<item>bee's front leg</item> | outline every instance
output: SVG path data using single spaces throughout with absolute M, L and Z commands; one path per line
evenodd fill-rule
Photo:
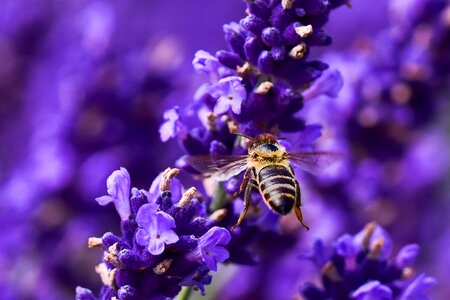
M 244 208 L 240 215 L 238 220 L 236 224 L 231 228 L 231 232 L 232 231 L 241 224 L 247 213 L 249 209 L 251 202 L 251 191 L 255 184 L 254 180 L 252 180 L 250 184 L 246 184 L 245 190 L 244 203 Z M 248 183 L 248 179 L 247 182 Z
M 232 194 L 233 198 L 235 198 L 245 190 L 247 186 L 250 179 L 250 175 L 251 175 L 252 168 L 249 168 L 245 171 L 244 176 L 242 182 L 239 188 L 239 190 Z
M 301 210 L 301 195 L 300 186 L 297 180 L 295 180 L 296 194 L 296 199 L 294 207 L 295 215 L 296 213 L 297 218 L 305 229 L 306 229 L 308 232 L 309 228 L 303 221 L 303 218 Z

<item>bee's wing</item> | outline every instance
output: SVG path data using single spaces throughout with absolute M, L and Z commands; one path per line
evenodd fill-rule
M 290 152 L 288 156 L 290 161 L 294 165 L 296 165 L 312 174 L 318 174 L 320 173 L 329 166 L 339 160 L 343 156 L 339 153 L 331 152 L 322 152 Z
M 210 176 L 214 179 L 218 181 L 224 181 L 229 179 L 232 177 L 237 175 L 242 172 L 248 168 L 247 161 L 247 155 L 242 155 L 236 156 L 230 155 L 218 156 L 200 155 L 198 156 L 188 156 L 187 160 L 190 165 L 195 169 L 205 175 Z

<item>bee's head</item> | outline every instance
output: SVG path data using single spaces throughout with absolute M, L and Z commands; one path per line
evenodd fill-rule
M 255 154 L 259 156 L 266 157 L 271 157 L 280 155 L 285 152 L 285 148 L 278 143 L 277 137 L 269 133 L 263 133 L 251 139 L 249 145 L 249 153 Z
M 269 133 L 262 133 L 264 134 L 260 134 L 255 137 L 250 139 L 249 146 L 249 150 L 253 150 L 262 145 L 275 145 L 279 144 L 277 140 L 276 136 L 273 135 Z M 277 149 L 273 150 L 276 151 Z

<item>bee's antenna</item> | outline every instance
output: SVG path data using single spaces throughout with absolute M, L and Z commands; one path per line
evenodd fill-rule
M 277 140 L 286 140 L 286 137 L 277 137 Z
M 251 139 L 253 138 L 249 136 L 239 132 L 238 132 L 234 134 L 236 134 L 236 135 L 247 138 L 247 139 Z

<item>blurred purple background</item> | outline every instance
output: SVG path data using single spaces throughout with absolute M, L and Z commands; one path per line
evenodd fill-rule
M 87 239 L 113 229 L 119 219 L 113 207 L 99 207 L 93 198 L 105 194 L 105 180 L 111 172 L 121 166 L 128 168 L 134 187 L 147 188 L 160 171 L 172 165 L 182 152 L 176 142 L 161 143 L 158 132 L 164 110 L 175 105 L 186 107 L 203 79 L 190 66 L 195 52 L 200 49 L 212 52 L 226 48 L 221 25 L 240 19 L 244 14 L 245 4 L 239 0 L 200 0 L 169 2 L 160 0 L 92 1 L 2 0 L 0 5 L 0 221 L 2 232 L 0 239 L 0 285 L 3 299 L 72 299 L 76 284 L 95 290 L 100 281 L 93 268 L 100 259 L 101 252 L 87 249 Z M 426 189 L 410 203 L 391 204 L 388 200 L 378 202 L 359 215 L 352 214 L 358 210 L 329 205 L 312 186 L 306 210 L 310 215 L 313 230 L 304 235 L 294 250 L 307 249 L 316 236 L 330 241 L 348 230 L 355 234 L 361 225 L 374 219 L 384 220 L 375 214 L 393 212 L 384 223 L 392 233 L 397 249 L 405 243 L 417 242 L 423 247 L 417 269 L 437 278 L 440 283 L 434 290 L 435 299 L 447 299 L 450 289 L 444 284 L 449 280 L 450 258 L 446 250 L 450 245 L 450 225 L 446 214 L 449 210 L 448 163 L 448 121 L 443 112 L 448 112 L 448 91 L 441 92 L 442 104 L 433 119 L 420 128 L 426 143 L 411 150 L 410 161 L 402 164 L 406 182 L 401 186 L 420 185 L 412 172 L 439 171 L 433 178 L 433 194 Z M 361 36 L 371 37 L 389 26 L 386 1 L 354 1 L 352 9 L 342 8 L 332 13 L 326 32 L 334 39 L 333 46 L 315 51 L 317 58 L 333 52 L 346 53 Z M 289 274 L 290 261 L 295 260 L 299 253 L 291 251 L 272 269 L 284 272 L 291 280 L 286 289 L 299 284 L 302 274 Z M 229 299 L 245 299 L 247 287 L 229 294 Z M 244 274 L 251 276 L 259 270 L 246 268 Z M 399 190 L 399 194 L 408 196 L 408 191 Z M 362 181 L 377 180 L 369 178 L 356 178 Z M 357 203 L 356 208 L 364 207 L 365 203 Z M 367 141 L 376 138 L 366 135 Z M 228 281 L 226 276 L 217 282 Z M 333 60 L 325 61 L 333 67 Z M 358 182 L 353 181 L 357 193 Z M 268 281 L 266 289 L 272 288 Z

